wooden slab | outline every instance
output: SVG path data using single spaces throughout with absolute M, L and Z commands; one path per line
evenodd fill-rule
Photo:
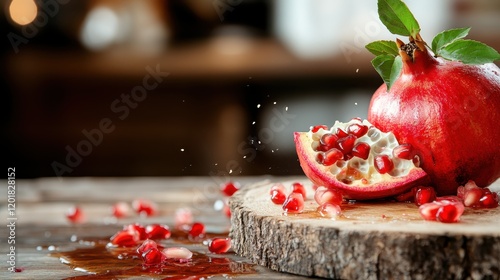
M 421 218 L 415 205 L 408 203 L 364 203 L 343 205 L 343 217 L 336 220 L 323 218 L 315 212 L 317 205 L 313 198 L 313 192 L 310 181 L 304 179 L 300 181 L 309 189 L 304 213 L 286 216 L 282 214 L 281 206 L 275 205 L 270 201 L 269 190 L 274 183 L 267 181 L 247 186 L 236 193 L 230 201 L 233 245 L 234 250 L 239 254 L 250 259 L 256 263 L 281 272 L 286 272 L 309 276 L 350 279 L 500 279 L 500 208 L 481 210 L 466 209 L 460 223 L 450 224 L 426 221 Z M 284 186 L 291 185 L 292 181 L 286 181 Z

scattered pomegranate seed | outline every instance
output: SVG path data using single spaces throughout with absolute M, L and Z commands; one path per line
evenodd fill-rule
M 491 192 L 486 194 L 480 199 L 480 203 L 481 207 L 486 208 L 495 208 L 499 206 L 499 199 L 498 194 L 493 192 L 492 194 Z
M 352 150 L 352 154 L 353 156 L 361 158 L 365 160 L 368 158 L 370 150 L 370 145 L 364 142 L 359 142 L 354 146 Z
M 241 185 L 237 182 L 230 182 L 232 181 L 221 184 L 220 189 L 222 193 L 226 196 L 232 196 L 235 192 L 239 190 L 240 186 Z
M 83 212 L 80 207 L 75 205 L 69 208 L 66 213 L 66 218 L 72 223 L 83 223 L 85 219 L 84 213 Z
M 419 211 L 422 217 L 426 220 L 434 221 L 435 220 L 445 223 L 454 223 L 459 221 L 460 217 L 464 211 L 464 205 L 460 202 L 453 201 L 447 200 L 441 200 L 428 203 L 424 204 L 419 207 Z
M 343 199 L 342 194 L 341 192 L 335 189 L 328 189 L 324 187 L 320 187 L 315 193 L 315 201 L 320 205 L 327 203 L 331 204 L 338 205 L 342 204 Z
M 154 266 L 159 265 L 167 259 L 166 255 L 163 252 L 156 248 L 152 248 L 147 251 L 143 252 L 141 256 L 143 261 L 143 265 L 148 266 Z
M 229 238 L 215 238 L 211 240 L 208 246 L 209 251 L 213 253 L 220 254 L 226 253 L 231 247 L 231 239 Z
M 298 193 L 294 193 L 292 192 L 287 198 L 284 203 L 282 208 L 285 213 L 299 213 L 303 211 L 304 205 L 304 199 L 302 195 Z
M 399 145 L 393 149 L 393 156 L 397 158 L 409 160 L 412 159 L 413 155 L 413 149 L 411 144 L 403 144 Z
M 368 130 L 368 127 L 364 125 L 358 124 L 352 124 L 348 126 L 347 131 L 348 133 L 353 135 L 359 138 L 366 134 Z
M 115 203 L 112 208 L 112 212 L 113 216 L 117 218 L 121 218 L 126 217 L 130 215 L 132 211 L 131 207 L 127 203 L 123 202 L 117 202 L 119 203 Z
M 137 253 L 141 254 L 141 255 L 147 251 L 148 251 L 154 248 L 156 249 L 158 248 L 158 244 L 154 241 L 149 239 L 147 239 L 136 249 Z
M 435 221 L 437 217 L 436 216 L 437 213 L 439 209 L 442 205 L 440 203 L 434 202 L 430 202 L 432 203 L 427 203 L 420 206 L 419 208 L 419 212 L 424 219 L 430 221 Z
M 191 228 L 188 233 L 190 237 L 195 238 L 201 237 L 204 236 L 205 232 L 205 226 L 204 224 L 199 222 L 196 222 L 192 224 Z
M 140 239 L 137 233 L 128 231 L 127 230 L 123 230 L 118 232 L 110 238 L 111 244 L 122 247 L 132 247 L 136 246 Z
M 414 200 L 416 205 L 419 206 L 423 204 L 431 202 L 435 200 L 436 200 L 436 193 L 434 189 L 435 188 L 429 187 L 419 186 L 421 187 L 418 187 L 415 194 L 415 198 Z
M 306 190 L 304 186 L 300 183 L 296 182 L 292 184 L 292 192 L 296 193 L 300 193 L 303 197 L 305 201 L 306 197 Z
M 388 173 L 392 171 L 394 167 L 394 164 L 390 158 L 386 155 L 377 155 L 374 159 L 374 165 L 376 169 L 380 174 L 384 174 Z
M 323 203 L 325 204 L 320 205 L 317 210 L 320 214 L 322 217 L 335 218 L 341 215 L 341 209 L 339 205 L 335 204 L 327 203 Z
M 157 214 L 157 205 L 153 202 L 149 200 L 141 199 L 137 199 L 133 201 L 132 202 L 132 206 L 135 212 L 141 215 L 149 216 L 153 216 Z
M 480 207 L 480 199 L 482 198 L 483 194 L 483 190 L 479 188 L 473 188 L 466 190 L 463 196 L 463 200 L 464 206 L 469 207 Z
M 154 224 L 152 225 L 148 225 L 145 230 L 148 239 L 166 239 L 170 238 L 171 234 L 169 227 L 165 225 Z
M 193 223 L 193 215 L 191 209 L 187 208 L 177 208 L 175 212 L 174 222 L 175 224 L 175 228 L 182 230 L 186 229 L 185 228 Z
M 277 190 L 273 190 L 271 196 L 271 201 L 275 204 L 281 205 L 285 202 L 286 198 L 286 194 L 283 191 L 276 189 Z
M 188 260 L 192 258 L 193 253 L 186 248 L 182 247 L 172 247 L 170 248 L 165 248 L 163 251 L 163 252 L 166 257 L 166 258 L 171 259 Z
M 128 224 L 130 225 L 125 225 L 122 229 L 138 236 L 140 240 L 144 240 L 147 239 L 148 234 L 146 232 L 146 228 L 143 226 L 139 224 Z
M 327 130 L 328 130 L 328 127 L 325 125 L 315 125 L 317 126 L 313 126 L 311 129 L 311 132 L 315 133 L 319 131 L 320 129 Z
M 460 217 L 463 212 L 463 205 L 461 204 L 448 204 L 440 207 L 436 215 L 436 219 L 441 222 L 446 223 L 453 223 L 458 222 Z M 460 209 L 458 205 L 462 206 L 461 207 L 461 212 Z

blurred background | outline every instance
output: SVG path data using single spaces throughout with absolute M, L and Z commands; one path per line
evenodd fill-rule
M 161 176 L 293 175 L 302 174 L 296 158 L 292 131 L 307 131 L 310 125 L 323 124 L 332 125 L 335 120 L 348 120 L 353 117 L 365 117 L 371 95 L 383 81 L 369 64 L 373 56 L 364 49 L 364 45 L 375 40 L 396 38 L 387 32 L 378 19 L 375 0 L 332 1 L 328 0 L 164 0 L 97 0 L 81 1 L 59 0 L 0 0 L 1 65 L 0 79 L 3 163 L 16 167 L 17 178 L 29 178 L 51 176 Z M 470 37 L 500 50 L 500 2 L 487 0 L 406 0 L 420 23 L 424 39 L 430 42 L 435 34 L 447 28 L 471 26 Z

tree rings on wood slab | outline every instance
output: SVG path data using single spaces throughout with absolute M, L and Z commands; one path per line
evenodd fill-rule
M 235 252 L 273 270 L 303 275 L 342 279 L 500 279 L 500 208 L 474 210 L 467 207 L 459 223 L 448 224 L 423 220 L 418 212 L 418 207 L 412 203 L 392 202 L 374 202 L 346 203 L 342 204 L 342 215 L 335 219 L 321 217 L 316 210 L 318 206 L 313 197 L 312 183 L 305 179 L 299 181 L 307 188 L 307 197 L 303 213 L 283 215 L 282 206 L 271 203 L 270 190 L 274 183 L 266 181 L 246 186 L 234 194 L 230 201 L 232 228 L 230 234 Z M 287 188 L 291 188 L 293 181 L 283 182 Z

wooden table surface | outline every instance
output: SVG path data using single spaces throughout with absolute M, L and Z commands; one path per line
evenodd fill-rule
M 0 227 L 2 260 L 0 279 L 62 279 L 87 274 L 72 269 L 54 257 L 49 256 L 52 246 L 60 251 L 69 250 L 78 245 L 71 241 L 71 238 L 107 238 L 115 233 L 125 224 L 139 222 L 144 224 L 161 223 L 173 226 L 175 210 L 181 207 L 188 207 L 193 211 L 196 221 L 205 222 L 208 231 L 229 228 L 229 220 L 220 212 L 214 210 L 214 202 L 222 197 L 218 185 L 225 179 L 206 177 L 174 177 L 168 178 L 135 177 L 131 178 L 44 178 L 16 181 L 16 207 L 15 211 L 16 223 L 15 233 L 16 247 L 16 266 L 24 270 L 19 273 L 9 273 L 5 259 L 10 245 L 6 242 L 9 231 L 7 226 Z M 154 217 L 145 218 L 136 216 L 117 220 L 112 217 L 110 209 L 113 203 L 121 201 L 130 203 L 135 198 L 150 199 L 158 204 L 160 213 Z M 256 266 L 257 274 L 241 275 L 234 278 L 251 279 L 261 277 L 272 279 L 301 279 L 302 277 L 272 271 L 266 268 Z M 79 225 L 71 225 L 65 217 L 66 210 L 74 205 L 79 205 L 86 215 L 86 222 Z M 269 177 L 237 177 L 232 180 L 239 182 L 243 185 L 268 179 L 283 180 Z M 5 218 L 8 214 L 7 196 L 5 191 L 1 194 L 0 211 Z M 223 256 L 240 261 L 250 261 L 232 254 Z M 226 279 L 222 275 L 212 279 Z M 207 249 L 199 245 L 200 252 Z M 152 279 L 148 277 L 140 279 Z
M 145 224 L 158 223 L 173 225 L 175 210 L 181 207 L 191 207 L 197 221 L 205 222 L 208 230 L 229 228 L 229 220 L 220 212 L 214 210 L 214 202 L 222 197 L 218 185 L 228 179 L 216 177 L 134 177 L 130 178 L 44 178 L 16 181 L 16 207 L 15 211 L 16 223 L 15 233 L 16 247 L 16 266 L 24 269 L 21 273 L 8 273 L 5 254 L 10 250 L 6 238 L 10 233 L 7 226 L 0 226 L 2 261 L 0 279 L 61 279 L 86 274 L 75 270 L 62 263 L 57 258 L 49 256 L 51 244 L 57 250 L 68 250 L 75 246 L 70 238 L 108 238 L 125 224 L 140 222 Z M 117 220 L 112 217 L 110 209 L 114 202 L 129 202 L 137 198 L 150 199 L 158 204 L 160 212 L 156 217 L 143 218 L 136 216 Z M 263 278 L 274 279 L 300 279 L 305 278 L 289 274 L 275 272 L 263 267 L 256 266 L 257 274 L 244 275 L 235 277 L 245 279 Z M 87 217 L 86 223 L 73 225 L 66 220 L 65 213 L 72 205 L 79 205 Z M 296 180 L 304 179 L 304 177 L 278 177 L 261 176 L 257 177 L 236 177 L 231 179 L 245 185 L 265 180 L 275 181 Z M 0 208 L 4 218 L 8 215 L 7 195 L 4 189 L 1 195 Z M 230 253 L 227 257 L 241 261 L 249 261 Z M 494 184 L 494 191 L 500 191 L 500 181 Z M 225 279 L 222 275 L 213 279 Z M 6 225 L 9 221 L 4 219 Z

